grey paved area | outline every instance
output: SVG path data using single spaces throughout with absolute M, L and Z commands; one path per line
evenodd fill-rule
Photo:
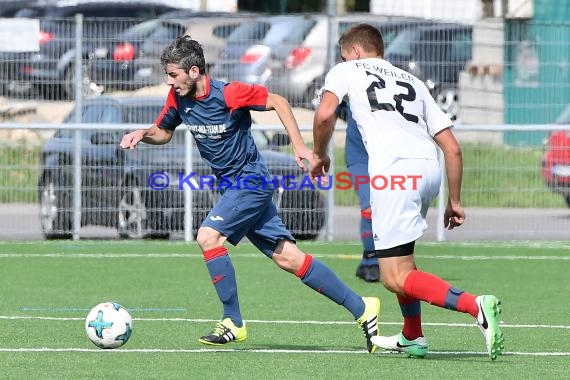
M 467 217 L 466 222 L 463 226 L 452 231 L 445 231 L 445 239 L 451 241 L 469 241 L 492 240 L 506 241 L 513 240 L 567 241 L 570 247 L 570 209 L 466 209 Z M 39 206 L 31 204 L 0 204 L 0 240 L 42 240 L 39 219 Z M 344 241 L 351 241 L 358 240 L 359 210 L 355 207 L 338 207 L 335 211 L 333 236 L 335 240 Z M 84 227 L 81 233 L 81 238 L 118 238 L 116 231 L 110 228 L 92 227 Z M 437 211 L 434 207 L 428 214 L 428 222 L 429 226 L 422 240 L 427 241 L 437 241 Z M 183 233 L 172 237 L 176 239 L 183 239 Z M 325 237 L 323 232 L 321 240 Z

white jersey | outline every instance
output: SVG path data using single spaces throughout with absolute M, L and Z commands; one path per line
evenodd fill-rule
M 369 155 L 369 174 L 379 173 L 401 158 L 437 159 L 437 152 L 433 136 L 444 129 L 452 126 L 452 122 L 437 105 L 421 80 L 378 57 L 343 62 L 335 65 L 326 76 L 324 88 L 337 96 L 340 102 L 347 95 L 352 115 L 359 128 Z

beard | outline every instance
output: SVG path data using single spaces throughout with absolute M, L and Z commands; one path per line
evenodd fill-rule
M 197 87 L 197 80 L 194 80 L 190 78 L 187 79 L 186 83 L 185 83 L 188 89 L 187 95 L 191 96 L 192 97 L 196 97 Z

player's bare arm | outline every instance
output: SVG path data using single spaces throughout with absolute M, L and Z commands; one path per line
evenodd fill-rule
M 455 137 L 448 127 L 435 135 L 434 139 L 443 152 L 445 159 L 446 172 L 448 184 L 448 202 L 446 210 L 444 214 L 444 226 L 450 229 L 460 226 L 465 221 L 465 214 L 460 202 L 460 197 L 462 178 L 462 171 L 463 169 L 461 148 Z
M 141 141 L 148 144 L 159 145 L 167 143 L 171 140 L 173 131 L 168 130 L 160 128 L 156 125 L 154 125 L 147 129 L 142 129 L 134 131 L 123 136 L 120 144 L 121 148 L 126 149 L 134 149 L 138 144 Z
M 326 90 L 322 95 L 321 102 L 315 114 L 313 124 L 313 139 L 314 143 L 313 152 L 314 158 L 316 162 L 316 166 L 311 169 L 311 180 L 324 175 L 328 172 L 330 165 L 330 158 L 327 152 L 327 148 L 333 133 L 337 118 L 336 109 L 339 103 L 336 95 Z
M 295 159 L 300 168 L 304 171 L 308 170 L 302 160 L 306 159 L 312 168 L 314 166 L 313 159 L 313 153 L 305 144 L 302 138 L 298 125 L 288 101 L 280 95 L 269 92 L 266 107 L 267 110 L 275 110 L 285 128 L 293 146 Z

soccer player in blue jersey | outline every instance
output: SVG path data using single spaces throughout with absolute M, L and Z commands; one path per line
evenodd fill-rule
M 250 110 L 264 111 L 275 110 L 292 141 L 296 161 L 302 169 L 306 169 L 302 160 L 313 161 L 312 151 L 305 146 L 289 103 L 283 97 L 269 92 L 265 87 L 237 82 L 228 83 L 211 78 L 206 74 L 203 50 L 199 43 L 187 36 L 177 39 L 164 50 L 161 59 L 171 88 L 164 107 L 153 126 L 126 134 L 120 144 L 123 149 L 134 149 L 140 141 L 151 144 L 164 144 L 169 142 L 176 127 L 182 123 L 192 132 L 201 156 L 211 167 L 217 178 L 235 185 L 224 190 L 218 202 L 209 213 L 198 231 L 197 242 L 201 248 L 211 279 L 223 307 L 222 319 L 209 334 L 202 336 L 198 341 L 208 345 L 221 345 L 245 340 L 247 336 L 246 324 L 240 310 L 235 272 L 225 242 L 235 245 L 246 237 L 280 268 L 299 277 L 303 283 L 347 309 L 354 317 L 364 332 L 369 353 L 376 350 L 370 339 L 376 335 L 380 302 L 376 297 L 361 297 L 340 280 L 330 268 L 309 254 L 302 252 L 278 215 L 272 200 L 274 190 L 270 181 L 261 181 L 271 176 L 252 138 Z M 248 177 L 248 189 L 237 189 L 236 181 Z
M 367 282 L 380 282 L 380 274 L 378 262 L 375 256 L 374 244 L 372 230 L 372 220 L 370 202 L 370 186 L 366 184 L 353 187 L 359 200 L 361 216 L 360 221 L 360 235 L 363 248 L 363 256 L 356 270 L 356 276 Z M 368 155 L 356 123 L 346 102 L 342 102 L 338 108 L 339 117 L 345 119 L 347 124 L 346 130 L 345 147 L 345 161 L 347 168 L 353 179 L 359 176 L 368 177 Z

